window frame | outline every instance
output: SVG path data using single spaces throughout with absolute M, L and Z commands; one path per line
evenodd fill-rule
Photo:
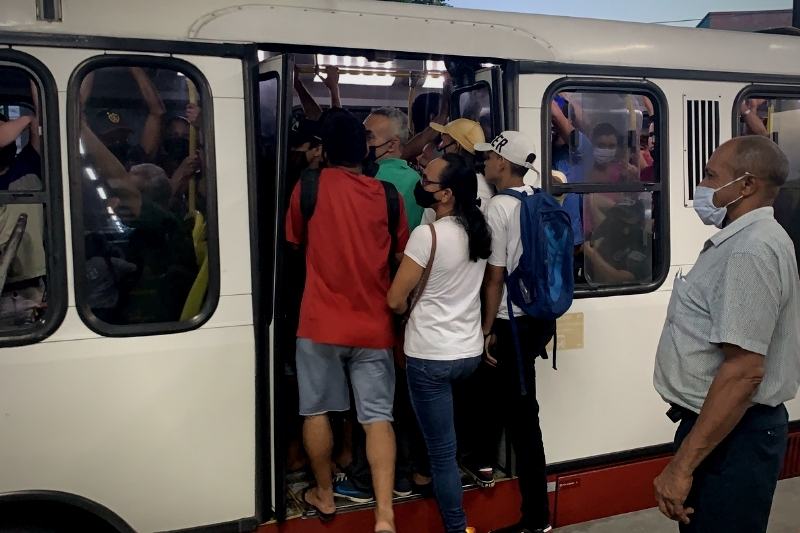
M 542 189 L 553 195 L 569 193 L 587 194 L 609 192 L 647 192 L 653 195 L 653 210 L 658 216 L 653 235 L 653 280 L 646 284 L 603 286 L 576 285 L 574 295 L 576 299 L 649 293 L 659 289 L 667 279 L 671 265 L 669 171 L 668 119 L 669 113 L 667 98 L 657 85 L 648 80 L 616 78 L 595 78 L 576 76 L 566 76 L 553 81 L 543 93 L 541 113 L 541 149 Z M 568 184 L 553 184 L 546 169 L 552 169 L 551 117 L 550 102 L 557 93 L 566 91 L 600 93 L 626 93 L 646 96 L 651 99 L 657 111 L 655 130 L 658 141 L 655 161 L 658 171 L 659 181 L 654 183 L 606 184 L 598 183 Z
M 67 135 L 68 147 L 74 284 L 76 309 L 84 324 L 95 333 L 108 337 L 125 337 L 167 334 L 191 331 L 200 327 L 211 318 L 219 302 L 221 273 L 219 245 L 217 183 L 214 137 L 213 108 L 213 99 L 208 81 L 198 68 L 187 61 L 172 57 L 131 54 L 109 54 L 90 57 L 79 64 L 71 74 L 67 89 Z M 85 275 L 85 245 L 84 238 L 81 158 L 78 145 L 80 136 L 80 104 L 79 91 L 84 78 L 92 71 L 109 67 L 129 67 L 133 66 L 171 70 L 182 73 L 196 85 L 201 105 L 204 146 L 204 173 L 207 180 L 207 195 L 208 209 L 206 218 L 209 268 L 209 282 L 205 300 L 198 315 L 187 321 L 161 322 L 134 324 L 110 324 L 98 318 L 89 307 L 86 297 L 87 282 Z
M 40 104 L 40 123 L 42 130 L 42 144 L 40 156 L 42 160 L 42 191 L 28 192 L 0 191 L 0 204 L 41 204 L 44 210 L 46 227 L 45 246 L 47 261 L 47 309 L 43 319 L 33 325 L 18 328 L 12 332 L 0 332 L 0 347 L 22 346 L 39 342 L 53 334 L 63 321 L 66 314 L 68 298 L 66 267 L 66 247 L 64 229 L 64 204 L 62 186 L 59 113 L 57 85 L 52 74 L 45 65 L 33 56 L 16 50 L 4 49 L 0 51 L 0 65 L 24 70 L 38 87 Z

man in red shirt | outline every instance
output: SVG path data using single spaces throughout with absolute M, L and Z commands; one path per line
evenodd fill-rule
M 390 283 L 389 253 L 402 254 L 409 235 L 406 215 L 401 199 L 395 233 L 396 245 L 393 251 L 384 188 L 379 181 L 361 174 L 361 163 L 367 152 L 366 133 L 362 124 L 348 112 L 339 109 L 329 115 L 322 127 L 323 156 L 328 166 L 321 172 L 313 216 L 306 220 L 301 209 L 300 185 L 295 186 L 286 219 L 286 239 L 297 246 L 305 243 L 307 274 L 297 335 L 297 371 L 301 417 L 305 417 L 303 433 L 305 446 L 310 459 L 317 485 L 303 494 L 304 501 L 315 508 L 323 520 L 331 520 L 335 511 L 331 471 L 332 433 L 327 413 L 331 411 L 346 411 L 350 408 L 348 378 L 353 387 L 357 416 L 366 433 L 368 458 L 377 502 L 375 532 L 394 532 L 392 494 L 394 482 L 395 440 L 391 424 L 395 381 L 392 352 L 393 336 L 391 311 L 385 302 Z

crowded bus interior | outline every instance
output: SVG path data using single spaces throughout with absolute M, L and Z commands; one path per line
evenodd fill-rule
M 64 323 L 73 328 L 53 341 L 124 339 L 133 343 L 144 337 L 175 333 L 163 343 L 186 341 L 192 331 L 201 331 L 220 305 L 227 314 L 211 327 L 251 327 L 257 339 L 235 348 L 260 360 L 236 368 L 249 379 L 263 380 L 241 395 L 254 412 L 239 440 L 254 448 L 254 461 L 241 460 L 248 477 L 244 493 L 256 485 L 256 517 L 275 519 L 323 517 L 304 495 L 316 484 L 310 458 L 305 447 L 296 354 L 307 267 L 305 248 L 287 239 L 287 217 L 294 202 L 305 211 L 302 180 L 328 166 L 321 133 L 339 108 L 357 117 L 365 127 L 368 150 L 360 166 L 363 174 L 396 185 L 409 231 L 436 220 L 436 212 L 416 201 L 415 190 L 426 183 L 426 167 L 433 161 L 455 153 L 474 171 L 481 213 L 498 191 L 484 179 L 489 156 L 475 146 L 490 143 L 504 130 L 530 130 L 535 149 L 524 166 L 524 183 L 549 192 L 569 216 L 575 300 L 597 298 L 565 318 L 575 321 L 550 341 L 539 365 L 555 371 L 557 350 L 584 349 L 584 312 L 589 323 L 597 317 L 613 321 L 622 333 L 626 321 L 642 308 L 648 322 L 666 306 L 666 299 L 629 307 L 623 296 L 654 294 L 691 260 L 675 260 L 675 243 L 697 229 L 682 221 L 670 226 L 677 197 L 689 211 L 711 153 L 731 134 L 721 131 L 721 115 L 730 115 L 732 136 L 767 136 L 786 152 L 791 167 L 774 205 L 774 216 L 794 242 L 796 261 L 800 262 L 800 89 L 751 83 L 735 94 L 733 109 L 726 109 L 712 86 L 698 97 L 675 99 L 681 80 L 625 74 L 614 77 L 533 72 L 540 62 L 330 46 L 242 44 L 242 58 L 224 53 L 207 62 L 188 55 L 87 52 L 57 89 L 35 69 L 0 58 L 0 335 L 15 347 L 44 339 Z M 463 490 L 480 491 L 518 477 L 518 465 L 507 426 L 498 414 L 504 408 L 492 394 L 500 386 L 485 359 L 470 377 L 453 387 L 457 461 Z M 393 424 L 396 442 L 394 502 L 435 497 L 427 448 L 406 386 L 406 361 L 401 349 L 396 351 Z M 333 435 L 330 465 L 337 511 L 367 510 L 376 507 L 365 435 L 354 408 L 328 414 Z M 645 459 L 668 457 L 662 444 L 651 443 L 650 435 L 615 436 L 600 444 L 570 447 L 562 462 L 589 470 L 592 459 L 621 452 L 614 465 L 634 460 L 624 454 L 651 446 L 658 449 Z M 224 209 L 248 211 L 229 228 L 220 229 Z M 683 144 L 683 192 L 675 169 L 675 145 Z M 175 415 L 156 415 L 159 431 L 168 432 Z M 175 374 L 200 375 L 188 362 L 177 362 Z M 239 277 L 221 305 L 225 275 Z M 524 111 L 519 103 L 523 75 L 530 93 Z M 235 378 L 219 389 L 237 401 Z M 608 396 L 608 403 L 618 406 L 611 386 L 590 395 Z M 207 350 L 220 352 L 222 332 Z M 153 380 L 153 388 L 170 389 L 168 381 Z M 167 356 L 168 348 L 158 347 L 149 356 Z M 85 324 L 93 338 L 74 332 Z M 225 205 L 219 192 L 231 187 Z M 159 410 L 145 402 L 134 409 Z M 384 176 L 395 171 L 405 182 Z M 616 341 L 603 338 L 604 351 Z M 592 363 L 601 367 L 600 349 Z M 620 381 L 633 378 L 620 369 Z M 639 348 L 653 339 L 636 339 Z

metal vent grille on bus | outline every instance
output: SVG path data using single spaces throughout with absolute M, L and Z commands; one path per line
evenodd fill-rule
M 693 200 L 695 188 L 703 178 L 705 165 L 713 152 L 720 144 L 720 100 L 697 100 L 685 99 L 685 147 L 685 164 L 686 192 L 685 197 L 687 206 Z

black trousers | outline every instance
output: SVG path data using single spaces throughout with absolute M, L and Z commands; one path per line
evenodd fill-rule
M 711 453 L 700 465 L 694 473 L 693 486 L 684 505 L 695 509 L 689 525 L 680 525 L 680 533 L 766 533 L 773 498 L 786 449 L 788 437 L 788 413 L 782 404 L 776 407 L 757 405 L 750 408 L 736 427 Z M 695 424 L 698 415 L 690 413 L 684 415 L 676 432 L 675 445 L 677 449 Z
M 516 468 L 522 500 L 521 512 L 523 525 L 531 529 L 541 528 L 549 524 L 549 507 L 547 490 L 545 453 L 539 419 L 539 405 L 536 398 L 535 357 L 554 335 L 554 322 L 537 320 L 527 316 L 516 318 L 523 355 L 525 381 L 528 393 L 522 396 L 520 382 L 520 370 L 514 344 L 510 321 L 497 319 L 494 328 L 497 338 L 493 354 L 498 361 L 493 378 L 488 381 L 496 388 L 483 395 L 491 400 L 492 416 L 501 420 L 516 455 Z

